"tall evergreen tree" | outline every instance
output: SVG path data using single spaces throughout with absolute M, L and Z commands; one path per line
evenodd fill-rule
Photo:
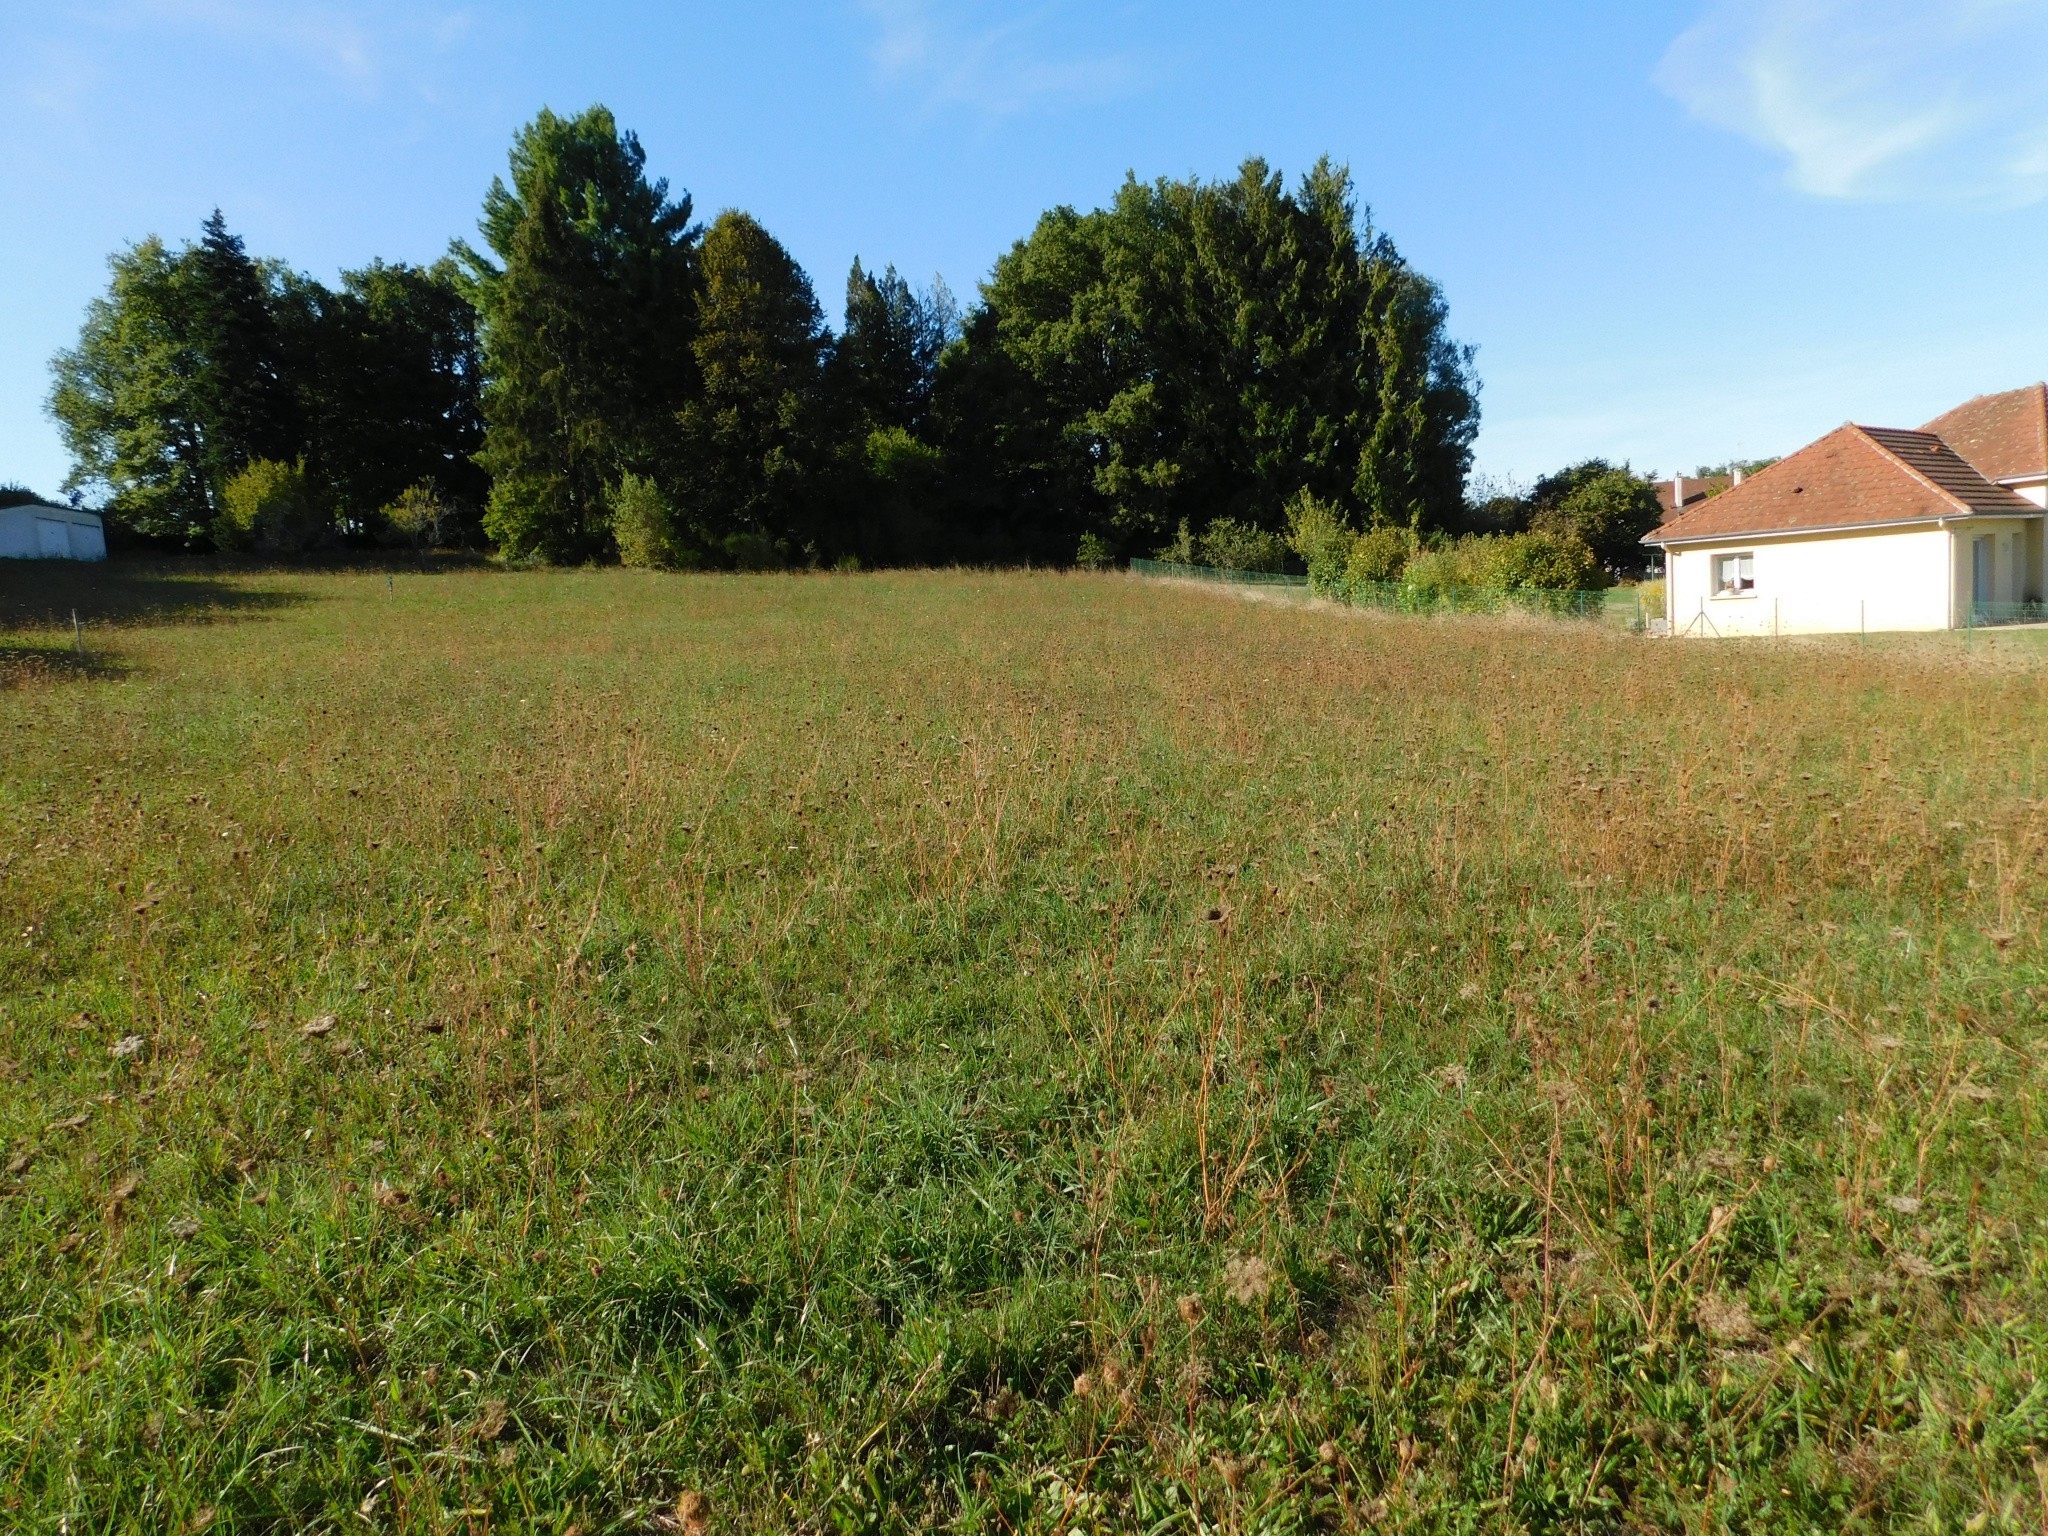
M 1451 340 L 1446 329 L 1448 310 L 1438 285 L 1409 266 L 1382 235 L 1370 243 L 1365 263 L 1368 297 L 1361 337 L 1375 396 L 1371 427 L 1359 457 L 1352 498 L 1370 525 L 1405 527 L 1418 533 L 1457 526 L 1462 520 L 1464 489 L 1479 417 L 1472 350 Z
M 480 228 L 495 261 L 463 246 L 482 327 L 485 368 L 483 465 L 495 476 L 485 528 L 507 553 L 573 560 L 604 552 L 609 543 L 605 490 L 624 474 L 658 467 L 673 443 L 675 415 L 695 392 L 694 329 L 698 242 L 687 194 L 671 202 L 666 181 L 648 181 L 640 142 L 599 105 L 569 119 L 544 111 L 517 134 L 510 158 L 510 182 L 493 180 Z
M 712 223 L 701 244 L 702 294 L 694 352 L 702 390 L 682 411 L 677 500 L 690 537 L 715 555 L 759 561 L 777 543 L 786 551 L 805 538 L 805 497 L 813 491 L 818 447 L 817 401 L 824 337 L 821 313 L 810 281 L 787 251 L 752 216 L 729 210 Z
M 300 404 L 274 307 L 281 270 L 259 268 L 217 208 L 204 224 L 201 239 L 183 258 L 196 297 L 191 309 L 195 343 L 203 368 L 203 394 L 211 416 L 208 435 L 210 479 L 220 485 L 252 460 L 286 461 L 304 452 L 306 438 Z
M 935 282 L 929 293 L 919 293 L 890 266 L 880 278 L 868 273 L 857 258 L 848 277 L 844 328 L 832 346 L 829 370 L 834 400 L 850 409 L 864 431 L 893 428 L 922 434 L 931 403 L 939 359 L 958 326 L 957 306 L 942 282 Z
M 869 562 L 920 563 L 964 554 L 943 454 L 936 442 L 933 403 L 940 358 L 959 327 L 958 309 L 941 279 L 920 293 L 891 267 L 877 277 L 856 259 L 847 280 L 844 330 L 829 346 L 824 382 L 832 467 L 819 497 L 818 553 L 836 558 L 851 554 Z

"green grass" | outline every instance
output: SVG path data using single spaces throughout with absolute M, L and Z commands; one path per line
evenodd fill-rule
M 2041 912 L 2048 679 L 2032 646 L 1802 642 L 1767 647 L 1648 643 L 1587 624 L 1399 619 L 1108 576 L 659 577 L 627 573 L 217 574 L 0 572 L 0 1527 L 27 1532 L 1248 1531 L 2037 1531 L 2048 1514 Z M 77 606 L 90 654 L 66 659 Z

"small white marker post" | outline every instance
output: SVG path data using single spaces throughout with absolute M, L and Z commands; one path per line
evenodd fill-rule
M 76 654 L 82 657 L 85 653 L 82 637 L 82 628 L 75 607 L 71 612 L 74 630 L 74 649 Z

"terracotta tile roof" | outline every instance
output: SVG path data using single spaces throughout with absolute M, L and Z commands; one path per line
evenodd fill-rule
M 1707 477 L 1684 476 L 1685 506 L 1692 507 L 1727 489 L 1732 483 L 1731 476 L 1722 475 Z M 1656 482 L 1656 492 L 1659 504 L 1667 518 L 1673 513 L 1675 488 L 1671 477 Z
M 2036 384 L 2017 390 L 1978 397 L 1927 424 L 1922 430 L 1939 436 L 1986 478 L 1997 481 L 2048 474 L 2048 385 Z
M 1830 529 L 1974 515 L 2041 515 L 2041 509 L 2012 491 L 1990 483 L 1938 437 L 1930 433 L 1845 426 L 1748 478 L 1743 484 L 1686 511 L 1647 535 L 1644 543 L 1659 544 L 1720 537 Z

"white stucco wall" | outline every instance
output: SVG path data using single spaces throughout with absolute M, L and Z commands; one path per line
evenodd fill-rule
M 1668 549 L 1667 590 L 1674 632 L 1722 636 L 1946 629 L 1951 624 L 1950 534 L 1940 528 L 1928 527 L 1889 531 L 1761 539 Z M 1754 591 L 1744 596 L 1715 596 L 1711 589 L 1714 556 L 1745 551 L 1754 555 Z
M 1963 626 L 1973 598 L 1974 540 L 1992 541 L 1992 603 L 2009 604 L 2043 599 L 2043 529 L 2040 520 L 1973 518 L 1933 527 L 1735 541 L 1667 549 L 1667 599 L 1674 633 L 1714 636 L 1937 630 Z M 1714 557 L 1734 553 L 1753 555 L 1755 589 L 1742 596 L 1716 596 L 1711 587 Z

